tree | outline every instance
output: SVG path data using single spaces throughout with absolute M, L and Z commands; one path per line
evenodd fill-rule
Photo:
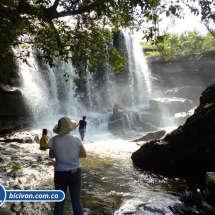
M 172 59 L 176 59 L 180 58 L 184 56 L 196 57 L 196 59 L 200 59 L 199 58 L 203 52 L 214 51 L 215 49 L 215 41 L 213 36 L 209 33 L 203 35 L 199 32 L 196 30 L 192 31 L 184 32 L 180 34 L 171 34 L 167 32 L 164 34 L 164 38 L 162 42 L 161 42 L 156 46 L 152 46 L 149 42 L 145 43 L 142 42 L 142 47 L 151 51 L 151 52 L 146 53 L 148 57 L 153 56 L 162 56 L 167 62 L 170 58 Z
M 200 15 L 201 17 L 201 22 L 205 25 L 207 29 L 211 34 L 214 38 L 215 36 L 215 1 L 211 0 L 198 1 L 194 0 L 187 0 L 185 1 L 183 0 L 183 2 L 189 9 L 190 7 L 191 13 L 192 13 L 196 15 Z
M 166 3 L 159 0 L 66 0 L 1 0 L 0 5 L 0 63 L 12 53 L 11 48 L 19 46 L 20 51 L 16 53 L 15 57 L 19 58 L 28 64 L 28 57 L 34 52 L 38 59 L 47 62 L 51 67 L 56 65 L 55 59 L 59 59 L 66 62 L 71 61 L 76 68 L 79 75 L 88 68 L 91 73 L 98 62 L 108 63 L 113 70 L 119 72 L 125 62 L 125 60 L 113 46 L 112 43 L 113 34 L 121 27 L 135 29 L 139 29 L 143 31 L 146 39 L 151 39 L 154 41 L 161 39 L 161 35 L 158 34 L 156 25 L 160 14 L 166 13 L 166 15 L 173 14 L 178 17 L 180 16 L 180 7 L 178 4 Z

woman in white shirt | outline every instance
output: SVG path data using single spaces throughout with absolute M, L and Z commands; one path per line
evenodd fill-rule
M 79 123 L 77 121 L 69 119 L 68 117 L 62 117 L 58 122 L 58 124 L 53 128 L 53 132 L 58 134 L 50 139 L 48 145 L 50 147 L 49 156 L 51 158 L 55 158 L 55 167 L 54 178 L 55 190 L 62 190 L 66 196 L 67 189 L 67 185 L 69 188 L 74 215 L 83 215 L 83 207 L 81 199 L 81 189 L 82 179 L 81 168 L 79 158 L 86 158 L 86 151 L 81 141 L 78 136 L 69 134 L 71 130 L 75 130 Z M 54 215 L 63 215 L 64 208 L 65 202 L 65 198 L 63 201 L 55 203 L 54 211 Z

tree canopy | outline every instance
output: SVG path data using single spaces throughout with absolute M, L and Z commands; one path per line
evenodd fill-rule
M 156 42 L 162 39 L 157 24 L 161 14 L 165 13 L 168 17 L 171 13 L 179 18 L 182 11 L 178 1 L 146 0 L 1 0 L 0 5 L 0 64 L 6 58 L 11 55 L 11 48 L 19 46 L 19 52 L 16 52 L 16 56 L 28 64 L 28 57 L 34 52 L 38 59 L 42 60 L 51 66 L 56 66 L 55 60 L 58 59 L 67 62 L 71 60 L 79 75 L 87 68 L 92 73 L 98 61 L 109 64 L 114 71 L 119 72 L 122 67 L 125 60 L 113 46 L 112 41 L 113 35 L 120 27 L 141 30 L 144 34 L 146 39 Z M 191 10 L 196 14 L 196 9 L 191 7 Z M 189 0 L 188 2 L 195 2 L 195 0 Z M 205 19 L 211 17 L 206 16 Z
M 193 58 L 195 57 L 197 59 L 200 57 L 203 52 L 214 51 L 215 51 L 215 41 L 213 36 L 209 33 L 203 35 L 199 32 L 197 30 L 193 30 L 195 31 L 184 32 L 180 34 L 171 34 L 167 32 L 164 34 L 164 38 L 162 42 L 161 42 L 157 45 L 151 45 L 149 42 L 145 43 L 141 43 L 142 47 L 150 51 L 146 53 L 147 58 L 148 57 L 155 56 L 162 56 L 167 62 L 170 58 L 173 59 L 177 59 L 183 56 L 189 56 Z

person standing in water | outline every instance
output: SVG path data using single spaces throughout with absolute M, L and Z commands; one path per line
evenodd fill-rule
M 82 142 L 84 139 L 84 138 L 86 130 L 87 122 L 84 120 L 86 120 L 86 116 L 83 116 L 83 119 L 79 121 L 79 131 L 81 138 Z
M 48 149 L 48 138 L 47 133 L 48 133 L 47 129 L 43 129 L 42 132 L 42 137 L 40 139 L 40 148 L 41 150 L 45 150 Z
M 69 119 L 68 117 L 62 117 L 58 122 L 58 124 L 54 126 L 53 131 L 54 133 L 58 134 L 50 139 L 49 144 L 48 142 L 49 148 L 49 158 L 55 158 L 54 171 L 54 178 L 55 190 L 62 190 L 66 196 L 68 186 L 69 190 L 73 209 L 73 215 L 84 215 L 83 207 L 81 197 L 82 173 L 81 166 L 78 158 L 85 158 L 87 155 L 84 147 L 80 139 L 77 135 L 71 135 L 70 132 L 76 129 L 79 123 L 77 121 Z M 54 208 L 54 215 L 64 215 L 65 198 L 62 202 L 56 202 Z

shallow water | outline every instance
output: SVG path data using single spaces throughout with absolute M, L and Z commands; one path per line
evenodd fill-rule
M 83 175 L 82 197 L 85 213 L 85 215 L 128 215 L 132 214 L 139 215 L 149 215 L 156 214 L 167 215 L 183 214 L 187 215 L 194 214 L 205 214 L 203 215 L 215 214 L 213 208 L 206 204 L 204 194 L 204 181 L 199 181 L 191 179 L 187 179 L 174 176 L 158 174 L 142 170 L 134 166 L 130 157 L 132 152 L 138 149 L 140 147 L 135 143 L 119 139 L 115 140 L 101 141 L 88 143 L 85 141 L 84 145 L 88 153 L 88 157 L 85 159 L 81 159 Z M 66 196 L 65 215 L 73 215 L 69 195 Z M 49 189 L 53 189 L 53 185 L 48 184 Z
M 150 215 L 154 214 L 167 215 L 190 215 L 199 214 L 206 215 L 215 214 L 215 209 L 206 204 L 204 195 L 205 191 L 204 179 L 200 180 L 182 177 L 174 175 L 164 175 L 153 172 L 142 170 L 133 165 L 130 155 L 140 147 L 136 142 L 131 142 L 130 140 L 138 138 L 144 135 L 143 133 L 136 133 L 132 132 L 117 137 L 103 131 L 101 134 L 99 129 L 91 133 L 89 129 L 83 142 L 88 155 L 86 159 L 80 159 L 82 167 L 83 175 L 82 198 L 84 207 L 85 215 L 128 215 L 132 214 L 139 215 Z M 53 166 L 47 165 L 44 170 L 38 163 L 38 156 L 49 165 L 50 161 L 48 158 L 48 151 L 40 153 L 39 144 L 17 144 L 25 148 L 17 152 L 16 156 L 19 162 L 23 163 L 27 166 L 23 171 L 23 176 L 18 178 L 20 181 L 33 180 L 36 189 L 49 190 L 54 189 L 53 178 Z M 65 215 L 73 215 L 69 195 L 66 196 Z M 9 212 L 10 204 L 6 202 L 0 209 L 0 215 L 13 214 Z M 49 215 L 53 214 L 53 209 L 54 203 L 48 203 L 52 209 L 44 215 Z M 48 206 L 38 202 L 34 207 L 42 208 Z M 41 213 L 35 209 L 34 214 L 42 215 L 45 213 Z M 174 128 L 164 128 L 168 132 Z M 35 189 L 32 185 L 29 188 L 25 187 L 25 189 Z M 27 161 L 32 164 L 29 168 Z M 2 181 L 3 185 L 7 185 L 7 183 Z M 78 135 L 77 131 L 72 133 Z M 8 144 L 6 149 L 10 149 Z M 7 161 L 11 161 L 10 156 Z M 45 181 L 41 184 L 44 179 Z

